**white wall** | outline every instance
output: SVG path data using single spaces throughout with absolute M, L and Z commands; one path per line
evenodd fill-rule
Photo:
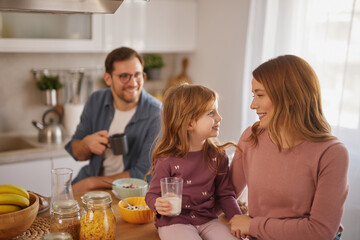
M 222 142 L 229 141 L 233 141 L 237 142 L 240 136 L 241 132 L 240 118 L 241 114 L 241 98 L 243 75 L 243 71 L 247 26 L 248 22 L 249 0 L 227 0 L 223 1 L 213 0 L 199 0 L 198 3 L 198 32 L 197 49 L 195 53 L 191 54 L 189 74 L 192 79 L 195 83 L 202 84 L 217 91 L 220 97 L 219 106 L 220 113 L 223 118 L 221 124 L 219 137 Z M 179 56 L 179 62 L 182 56 Z M 250 81 L 248 78 L 244 81 Z
M 244 58 L 249 6 L 249 0 L 198 0 L 198 33 L 197 50 L 190 54 L 171 54 L 165 55 L 167 65 L 163 76 L 165 80 L 180 73 L 181 60 L 185 56 L 190 57 L 188 74 L 194 82 L 205 85 L 217 91 L 220 96 L 219 109 L 223 119 L 221 126 L 220 136 L 221 141 L 237 141 L 240 135 L 241 98 Z M 106 54 L 62 54 L 30 53 L 0 53 L 0 132 L 16 132 L 30 134 L 37 134 L 37 130 L 31 125 L 31 120 L 40 120 L 43 112 L 49 108 L 41 103 L 40 93 L 36 88 L 35 83 L 30 72 L 31 68 L 62 68 L 93 67 L 102 66 Z
M 38 133 L 37 129 L 31 125 L 31 120 L 41 120 L 42 115 L 49 107 L 42 104 L 41 93 L 36 87 L 35 82 L 31 73 L 31 69 L 36 68 L 67 68 L 90 67 L 102 66 L 106 54 L 56 54 L 34 53 L 0 53 L 0 115 L 0 133 L 5 132 L 11 132 L 34 135 Z

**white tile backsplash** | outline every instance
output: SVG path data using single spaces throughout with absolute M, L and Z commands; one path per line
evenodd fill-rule
M 34 68 L 56 68 L 78 68 L 82 67 L 91 68 L 102 67 L 107 53 L 78 53 L 74 54 L 64 53 L 0 53 L 0 121 L 0 133 L 14 132 L 29 135 L 37 135 L 38 131 L 31 123 L 32 120 L 40 121 L 44 112 L 51 107 L 43 105 L 41 98 L 41 93 L 36 87 L 31 71 Z M 151 88 L 165 86 L 168 77 L 179 74 L 176 70 L 175 58 L 176 54 L 163 54 L 166 65 L 161 74 L 162 82 L 151 83 L 147 83 L 147 88 Z
M 34 135 L 39 131 L 32 126 L 31 121 L 36 120 L 41 121 L 42 114 L 50 107 L 44 105 L 41 100 L 41 93 L 37 88 L 31 72 L 32 68 L 64 68 L 91 67 L 102 66 L 105 54 L 53 54 L 31 53 L 0 53 L 0 82 L 1 86 L 0 91 L 0 120 L 0 132 L 13 132 Z

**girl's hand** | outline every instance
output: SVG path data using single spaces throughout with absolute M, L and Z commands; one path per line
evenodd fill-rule
M 252 218 L 246 215 L 236 215 L 232 217 L 232 218 L 229 222 L 231 225 L 231 233 L 235 236 L 239 238 L 239 237 L 243 237 L 245 235 L 249 235 L 250 224 L 252 219 Z
M 156 210 L 159 214 L 167 216 L 168 215 L 170 215 L 170 210 L 171 212 L 172 207 L 169 201 L 161 197 L 159 197 L 156 199 L 155 206 Z

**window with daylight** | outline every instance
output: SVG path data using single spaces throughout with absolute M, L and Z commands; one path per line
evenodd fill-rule
M 303 58 L 313 67 L 319 78 L 321 89 L 323 111 L 332 128 L 333 135 L 339 138 L 346 146 L 349 152 L 350 162 L 348 177 L 350 186 L 350 191 L 346 203 L 343 221 L 345 228 L 342 240 L 360 239 L 360 224 L 356 219 L 360 219 L 360 189 L 355 187 L 360 183 L 360 62 L 360 0 L 251 0 L 244 75 L 242 127 L 250 125 L 254 122 L 254 113 L 249 111 L 251 96 L 249 83 L 252 77 L 250 72 L 265 60 L 284 54 L 293 54 Z

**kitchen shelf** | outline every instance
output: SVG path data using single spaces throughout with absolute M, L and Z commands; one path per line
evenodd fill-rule
M 83 34 L 75 32 L 66 34 L 65 29 L 63 38 L 51 37 L 52 33 L 46 33 L 47 29 L 42 29 L 39 34 L 36 34 L 27 38 L 25 36 L 17 37 L 20 34 L 15 34 L 13 38 L 0 38 L 0 52 L 100 52 L 103 50 L 102 33 L 102 15 L 94 14 L 90 16 L 84 15 L 85 19 L 79 22 L 69 23 L 69 28 L 74 24 L 80 24 L 81 27 L 85 20 L 90 21 L 87 25 L 90 27 L 90 33 L 86 34 Z M 55 25 L 52 27 L 58 32 L 60 28 L 59 28 Z M 56 15 L 49 15 L 48 18 L 50 19 Z M 2 32 L 0 26 L 0 37 Z M 33 27 L 34 31 L 38 30 Z M 55 24 L 56 21 L 52 22 Z
M 119 9 L 113 14 L 94 14 L 90 15 L 76 16 L 69 14 L 55 14 L 39 15 L 39 20 L 34 13 L 0 13 L 0 52 L 60 52 L 64 53 L 69 52 L 78 53 L 85 52 L 89 53 L 94 52 L 108 52 L 115 48 L 122 46 L 127 46 L 133 48 L 142 53 L 150 53 L 154 52 L 161 53 L 192 52 L 196 47 L 197 21 L 197 0 L 159 0 L 146 2 L 142 1 L 127 0 L 123 2 Z M 16 16 L 23 16 L 21 14 L 25 14 L 34 23 L 27 28 L 23 28 L 22 24 L 18 24 L 20 28 L 12 34 L 10 27 L 17 19 L 8 14 L 16 14 Z M 41 20 L 42 24 L 36 24 Z M 10 19 L 5 21 L 5 17 Z M 51 22 L 53 26 L 48 26 Z M 58 20 L 60 16 L 62 20 Z

